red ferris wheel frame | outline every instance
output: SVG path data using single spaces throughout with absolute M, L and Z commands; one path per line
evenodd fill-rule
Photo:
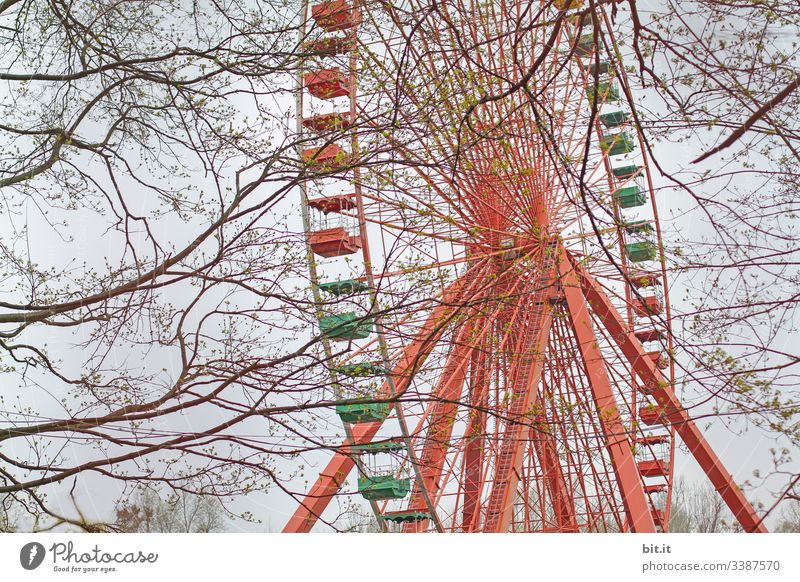
M 584 258 L 558 234 L 550 234 L 543 200 L 525 201 L 539 228 L 535 235 L 513 236 L 507 241 L 497 235 L 503 212 L 480 175 L 467 186 L 483 194 L 458 201 L 467 205 L 484 205 L 491 210 L 483 213 L 491 242 L 473 252 L 470 270 L 445 288 L 413 338 L 405 342 L 389 369 L 376 398 L 388 404 L 400 424 L 416 479 L 404 513 L 402 530 L 409 532 L 442 528 L 434 508 L 443 495 L 456 415 L 461 408 L 471 409 L 460 447 L 461 475 L 456 494 L 460 508 L 449 527 L 458 531 L 504 532 L 513 525 L 514 501 L 529 469 L 523 468 L 530 449 L 538 460 L 537 471 L 551 501 L 556 531 L 579 531 L 584 527 L 574 505 L 574 495 L 559 459 L 559 443 L 547 428 L 548 417 L 542 406 L 547 346 L 562 334 L 569 335 L 576 349 L 575 361 L 586 384 L 586 397 L 595 410 L 596 440 L 602 448 L 621 501 L 622 531 L 645 532 L 663 531 L 667 516 L 656 509 L 644 477 L 651 471 L 664 473 L 666 469 L 638 463 L 630 437 L 603 351 L 604 342 L 616 348 L 630 373 L 634 403 L 640 393 L 653 403 L 637 413 L 648 424 L 661 425 L 679 435 L 745 531 L 766 531 L 764 525 L 677 397 L 672 384 L 672 362 L 667 376 L 643 344 L 649 337 L 634 330 L 631 322 L 633 305 L 646 299 L 633 293 L 635 273 L 626 273 L 627 318 L 584 263 Z M 354 167 L 353 194 L 317 199 L 303 198 L 309 253 L 328 258 L 362 252 L 366 285 L 374 294 L 375 288 L 360 170 Z M 363 475 L 359 459 L 362 448 L 376 441 L 386 418 L 372 422 L 345 422 L 347 436 L 287 524 L 284 532 L 309 532 L 356 466 Z M 516 297 L 494 315 L 507 328 L 501 348 L 513 353 L 504 372 L 507 379 L 507 401 L 502 407 L 503 422 L 488 464 L 485 437 L 489 380 L 481 377 L 481 359 L 487 351 L 481 343 L 496 325 L 472 311 L 465 315 L 465 307 L 479 299 L 492 300 L 486 289 L 505 297 Z M 312 96 L 321 99 L 348 98 L 348 111 L 301 119 L 298 125 L 324 136 L 327 129 L 347 129 L 357 118 L 355 52 L 351 52 L 348 75 L 332 68 L 307 73 L 302 81 Z M 417 443 L 418 430 L 407 429 L 402 402 L 423 365 L 443 340 L 450 344 L 439 380 L 432 389 L 423 419 L 428 429 Z M 315 4 L 313 17 L 327 31 L 353 30 L 360 21 L 359 5 L 336 0 Z M 340 227 L 310 230 L 307 216 L 309 207 L 327 213 L 354 210 L 358 224 L 357 233 L 349 233 Z M 347 166 L 349 156 L 337 143 L 301 151 L 304 162 L 325 169 Z M 538 272 L 530 273 L 525 293 L 503 265 L 506 253 L 538 264 Z M 350 31 L 346 37 L 313 49 L 324 55 L 354 51 L 356 36 Z M 387 356 L 380 318 L 376 319 L 381 350 Z M 471 374 L 469 401 L 461 399 L 467 375 Z M 604 159 L 609 186 L 615 186 L 607 154 Z M 354 131 L 350 139 L 352 153 L 358 152 L 358 137 Z M 661 279 L 666 292 L 664 256 L 660 253 Z M 318 288 L 317 268 L 312 261 L 311 278 Z M 612 152 L 617 145 L 618 132 L 606 145 Z M 660 234 L 656 206 L 652 202 L 660 249 Z M 618 206 L 614 206 L 614 224 L 622 224 Z M 624 252 L 619 259 L 624 272 L 628 269 Z M 653 191 L 649 169 L 645 167 L 649 191 Z M 638 438 L 645 445 L 662 437 Z M 620 226 L 616 227 L 619 243 L 625 242 Z M 601 87 L 595 85 L 593 97 L 597 102 Z M 601 145 L 606 137 L 597 125 Z M 382 512 L 371 500 L 376 516 Z M 299 96 L 298 111 L 304 110 Z

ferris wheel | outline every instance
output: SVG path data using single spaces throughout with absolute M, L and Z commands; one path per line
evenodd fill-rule
M 676 436 L 685 443 L 746 532 L 765 528 L 676 396 L 668 281 L 652 180 L 615 26 L 599 6 L 593 12 L 579 0 L 533 2 L 452 0 L 444 3 L 329 0 L 303 5 L 303 62 L 297 98 L 298 131 L 303 139 L 299 156 L 308 175 L 302 197 L 309 266 L 332 405 L 347 434 L 283 531 L 309 531 L 337 495 L 361 496 L 384 530 L 473 532 L 540 531 L 664 531 L 669 519 Z

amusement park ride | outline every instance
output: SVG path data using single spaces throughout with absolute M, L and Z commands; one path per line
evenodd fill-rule
M 684 443 L 745 531 L 766 531 L 758 517 L 676 395 L 668 286 L 657 209 L 648 161 L 615 30 L 601 4 L 572 0 L 532 2 L 452 0 L 431 4 L 326 0 L 304 6 L 303 60 L 298 98 L 298 129 L 304 144 L 298 154 L 310 177 L 303 186 L 303 213 L 311 276 L 335 410 L 347 434 L 285 527 L 286 532 L 309 532 L 337 496 L 364 497 L 383 531 L 522 532 L 665 531 L 669 520 L 676 436 Z M 355 470 L 357 491 L 347 480 Z

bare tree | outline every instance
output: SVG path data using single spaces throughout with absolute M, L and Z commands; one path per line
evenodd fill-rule
M 675 533 L 693 532 L 698 533 L 716 533 L 733 531 L 734 519 L 717 493 L 709 484 L 705 483 L 688 482 L 685 478 L 678 478 L 673 489 L 673 497 L 668 531 Z
M 115 510 L 114 530 L 124 533 L 203 533 L 220 532 L 226 530 L 225 512 L 220 500 L 215 497 L 201 496 L 180 492 L 163 499 L 156 491 L 142 490 L 129 501 L 123 503 Z
M 342 528 L 342 532 L 357 533 L 378 533 L 382 531 L 374 515 L 369 513 L 365 513 L 357 507 L 353 507 L 344 514 L 344 524 Z
M 781 513 L 774 531 L 780 533 L 800 533 L 800 500 L 792 499 L 786 503 Z

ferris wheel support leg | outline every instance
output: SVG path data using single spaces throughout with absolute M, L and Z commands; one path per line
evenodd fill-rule
M 463 287 L 463 280 L 459 279 L 446 289 L 441 301 L 428 317 L 413 341 L 406 347 L 397 365 L 392 369 L 391 374 L 395 380 L 395 397 L 402 396 L 410 384 L 416 371 L 423 365 L 426 359 L 448 325 L 452 316 L 458 309 Z M 320 474 L 309 492 L 302 500 L 299 506 L 282 531 L 286 533 L 305 533 L 310 531 L 335 495 L 339 492 L 347 476 L 355 466 L 353 457 L 343 452 L 336 452 L 326 467 Z M 383 423 L 356 424 L 352 429 L 353 443 L 363 443 L 371 441 Z M 391 396 L 388 382 L 384 382 L 380 394 L 384 396 Z M 345 440 L 340 448 L 345 452 L 351 443 Z
M 526 322 L 528 328 L 519 336 L 520 340 L 514 351 L 523 356 L 513 365 L 511 376 L 512 394 L 505 425 L 500 441 L 500 450 L 497 457 L 491 494 L 486 506 L 486 518 L 483 528 L 484 532 L 502 533 L 508 531 L 513 515 L 513 506 L 517 494 L 524 451 L 527 443 L 523 435 L 529 421 L 526 416 L 532 403 L 538 394 L 537 388 L 544 364 L 544 356 L 552 323 L 552 312 L 549 306 Z M 541 305 L 546 305 L 543 293 L 538 293 Z
M 487 355 L 489 351 L 488 338 L 484 338 L 483 343 L 479 349 L 473 352 L 470 373 L 470 387 L 471 391 L 469 420 L 465 433 L 464 459 L 462 464 L 463 484 L 464 482 L 461 529 L 465 532 L 471 532 L 476 530 L 480 514 L 478 509 L 484 483 L 482 479 L 485 454 L 485 436 L 487 421 L 486 411 L 488 402 L 489 390 L 488 359 Z
M 648 356 L 641 343 L 628 331 L 622 318 L 598 283 L 582 268 L 574 258 L 570 256 L 570 262 L 580 282 L 584 295 L 595 313 L 605 326 L 643 383 L 643 389 L 654 398 L 660 407 L 667 411 L 665 418 L 675 429 L 726 504 L 745 531 L 765 533 L 767 529 L 742 491 L 737 485 L 675 394 L 667 379 Z
M 562 248 L 559 264 L 562 284 L 567 302 L 568 312 L 602 428 L 606 438 L 606 444 L 620 488 L 629 526 L 633 532 L 656 532 L 655 525 L 627 434 L 622 422 L 608 375 L 604 358 L 600 350 L 587 305 L 576 272 L 567 257 L 566 252 Z
M 442 472 L 447 452 L 450 447 L 450 440 L 471 354 L 475 347 L 467 343 L 475 326 L 468 324 L 454 331 L 455 342 L 446 362 L 444 370 L 432 395 L 432 409 L 429 416 L 428 428 L 423 449 L 419 457 L 422 483 L 416 483 L 408 505 L 410 511 L 423 511 L 428 507 L 421 486 L 427 490 L 430 499 L 434 499 L 441 484 Z M 407 532 L 427 530 L 428 520 L 421 520 L 417 522 L 404 524 L 403 530 Z

